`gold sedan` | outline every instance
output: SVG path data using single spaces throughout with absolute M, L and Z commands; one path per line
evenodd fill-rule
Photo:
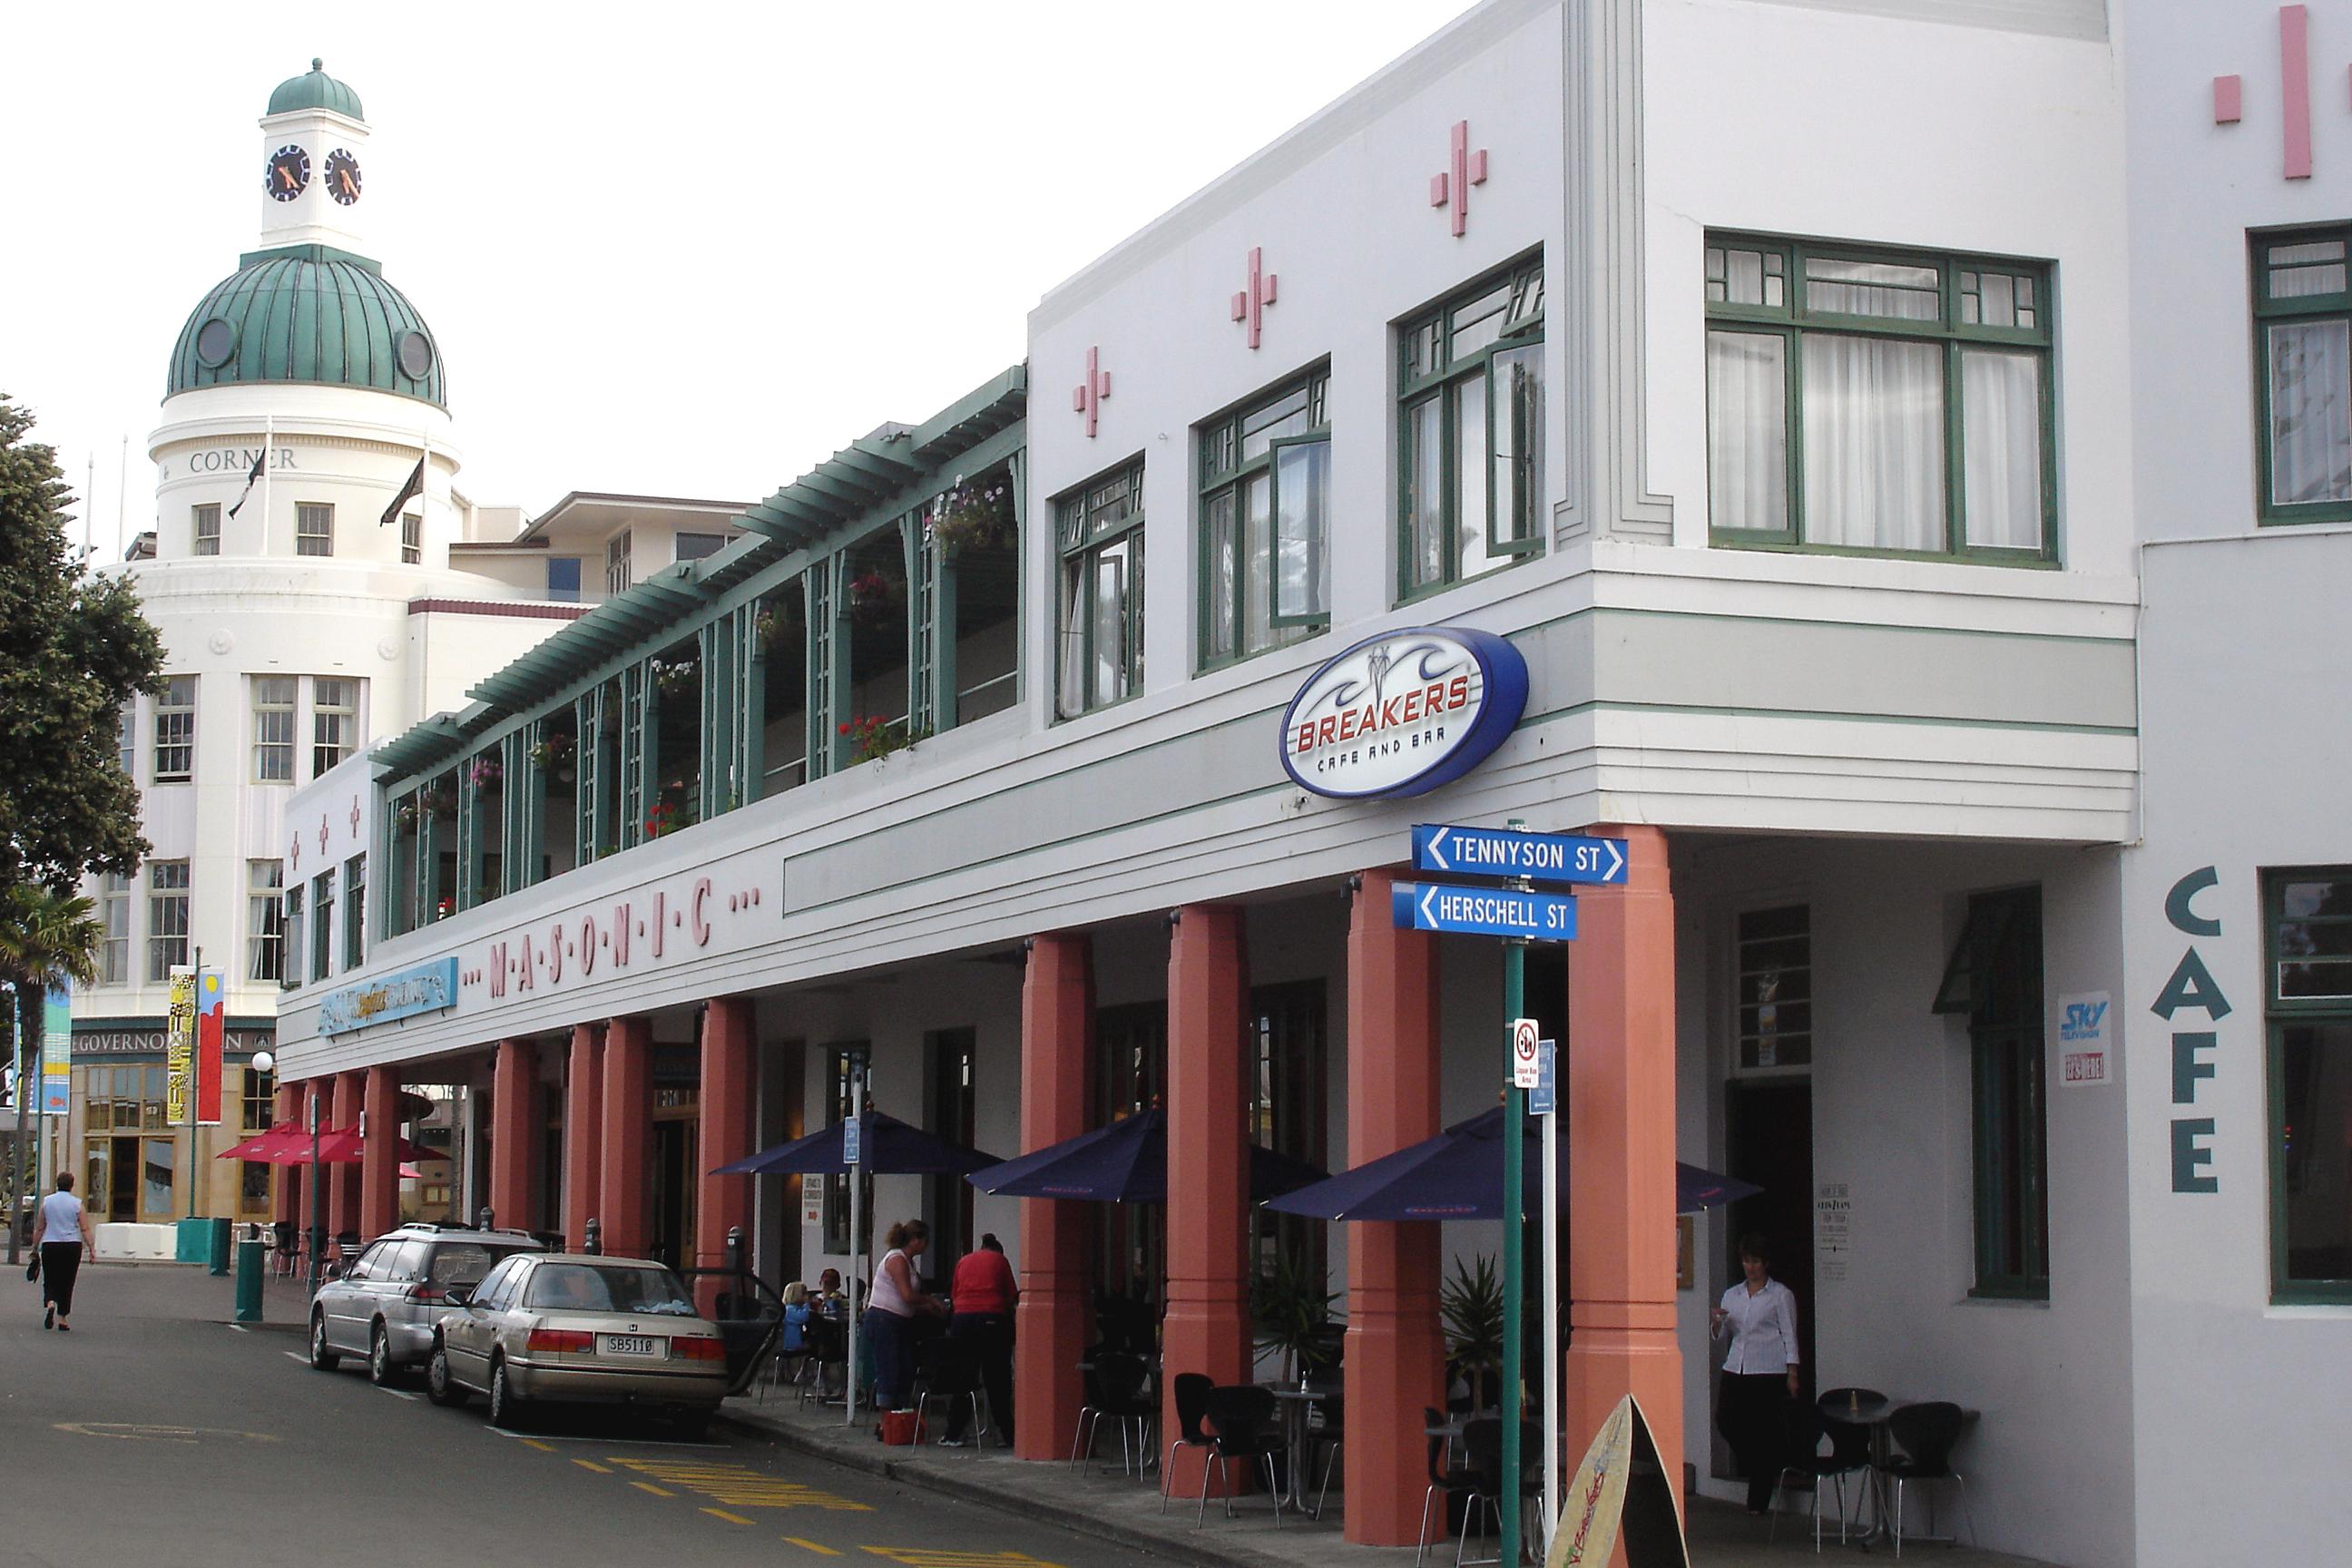
M 487 1396 L 492 1424 L 510 1427 L 523 1422 L 534 1404 L 622 1403 L 666 1414 L 688 1436 L 700 1436 L 725 1395 L 729 1381 L 722 1338 L 717 1325 L 698 1315 L 687 1289 L 672 1271 L 656 1262 L 588 1255 L 519 1254 L 500 1261 L 474 1288 L 453 1287 L 435 1331 L 427 1365 L 427 1396 L 437 1405 L 461 1405 L 470 1392 Z

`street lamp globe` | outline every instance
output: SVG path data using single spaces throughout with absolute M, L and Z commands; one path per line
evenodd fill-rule
M 265 1050 L 256 1053 L 251 1059 L 251 1066 L 254 1070 L 260 1073 L 272 1073 L 276 1066 L 274 1053 Z

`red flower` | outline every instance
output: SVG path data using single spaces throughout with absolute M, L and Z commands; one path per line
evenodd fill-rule
M 852 725 L 847 721 L 842 721 L 838 727 L 838 732 L 845 735 L 848 734 L 851 731 Z

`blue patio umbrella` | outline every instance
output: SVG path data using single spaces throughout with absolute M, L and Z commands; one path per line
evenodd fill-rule
M 1502 1210 L 1504 1110 L 1499 1106 L 1429 1139 L 1326 1180 L 1276 1197 L 1265 1205 L 1275 1211 L 1330 1219 L 1399 1221 L 1500 1218 Z M 1723 1204 L 1761 1190 L 1749 1184 L 1676 1162 L 1677 1210 L 1686 1213 Z M 1523 1163 L 1526 1213 L 1538 1212 L 1541 1202 L 1540 1161 L 1531 1146 Z M 1536 1131 L 1525 1132 L 1530 1146 L 1538 1141 Z
M 863 1114 L 862 1169 L 872 1174 L 963 1173 L 999 1163 L 994 1155 L 958 1145 L 869 1107 Z M 717 1168 L 712 1173 L 831 1174 L 846 1173 L 849 1165 L 844 1156 L 845 1124 L 837 1123 Z
M 967 1178 L 979 1190 L 993 1194 L 1110 1203 L 1165 1203 L 1167 1194 L 1166 1112 L 1157 1107 L 1018 1158 L 970 1173 Z M 1255 1203 L 1324 1179 L 1327 1173 L 1313 1166 L 1253 1144 L 1249 1148 L 1251 1202 Z

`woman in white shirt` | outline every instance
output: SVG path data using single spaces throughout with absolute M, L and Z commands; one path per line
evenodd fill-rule
M 1732 1341 L 1721 1367 L 1717 1426 L 1732 1447 L 1748 1483 L 1748 1510 L 1752 1516 L 1766 1513 L 1785 1455 L 1789 1401 L 1797 1395 L 1799 1354 L 1794 1297 L 1787 1286 L 1769 1279 L 1769 1246 L 1759 1232 L 1742 1236 L 1739 1245 L 1744 1279 L 1726 1291 L 1711 1316 L 1712 1337 Z
M 33 1240 L 38 1251 L 43 1288 L 45 1327 L 68 1331 L 75 1286 L 85 1247 L 93 1241 L 89 1218 L 79 1199 L 73 1194 L 74 1179 L 70 1173 L 59 1173 L 56 1180 L 57 1190 L 41 1200 Z

